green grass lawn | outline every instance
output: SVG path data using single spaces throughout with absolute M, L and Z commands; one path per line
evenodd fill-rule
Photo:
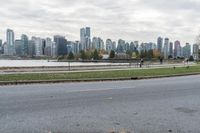
M 4 75 L 0 75 L 0 81 L 22 81 L 41 80 L 86 80 L 102 78 L 125 78 L 151 76 L 159 76 L 163 75 L 164 76 L 168 76 L 176 74 L 184 74 L 200 72 L 200 66 L 191 66 L 188 70 L 186 67 L 176 68 L 177 69 L 169 68 L 150 69 L 128 70 L 108 71 L 98 72 L 82 72 L 64 73 L 53 73 L 35 74 L 18 74 Z

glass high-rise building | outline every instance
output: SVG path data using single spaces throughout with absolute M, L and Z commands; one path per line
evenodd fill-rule
M 120 39 L 118 41 L 117 52 L 120 53 L 125 53 L 126 51 L 125 50 L 125 45 L 126 47 L 125 43 L 126 44 L 124 40 Z
M 187 44 L 183 47 L 183 56 L 186 58 L 190 58 L 191 54 L 191 45 L 189 43 L 185 43 Z
M 0 42 L 0 54 L 3 54 L 3 43 L 1 39 Z
M 169 54 L 172 58 L 173 56 L 173 42 L 170 42 L 169 47 Z
M 109 52 L 112 50 L 114 50 L 113 45 L 113 43 L 111 39 L 107 39 L 106 42 L 106 51 Z
M 87 28 L 81 28 L 80 31 L 80 38 L 81 50 L 85 50 L 84 51 L 88 50 L 92 48 L 91 41 L 91 31 L 90 27 L 85 27 Z
M 52 57 L 54 57 L 54 59 L 57 55 L 57 47 L 55 42 L 52 42 L 52 44 L 51 49 L 52 47 L 51 52 Z
M 77 54 L 80 52 L 79 48 L 80 42 L 79 41 L 75 41 L 74 45 L 73 46 L 74 53 Z
M 85 31 L 85 36 L 89 38 L 91 37 L 90 27 L 86 27 L 85 29 L 86 33 Z
M 57 49 L 56 47 L 57 50 L 57 55 L 59 56 L 60 55 L 64 55 L 68 54 L 67 51 L 67 41 L 64 36 L 63 36 L 58 35 L 54 36 L 54 41 L 56 44 Z
M 93 37 L 92 42 L 92 49 L 103 50 L 104 48 L 104 44 L 103 40 L 99 37 Z
M 1 39 L 0 42 L 0 54 L 3 54 L 3 43 Z
M 46 38 L 45 41 L 44 51 L 44 55 L 48 56 L 52 56 L 51 53 L 52 55 L 51 49 L 52 51 L 52 42 L 51 38 Z
M 23 34 L 21 36 L 22 47 L 21 45 L 22 51 L 22 56 L 27 56 L 29 51 L 28 46 L 29 40 L 27 35 Z
M 9 55 L 14 55 L 15 53 L 15 47 L 14 43 L 15 39 L 14 35 L 14 31 L 10 29 L 7 29 L 6 39 L 7 41 L 7 45 L 8 51 L 6 52 L 9 52 L 5 54 Z
M 163 38 L 159 37 L 158 37 L 157 42 L 157 50 L 161 53 L 162 53 L 163 43 Z
M 29 51 L 28 49 L 29 52 L 28 53 L 30 57 L 34 57 L 36 54 L 35 49 L 36 51 L 35 45 L 35 41 L 33 40 L 29 40 L 28 44 L 29 46 L 28 47 Z
M 0 40 L 0 48 L 2 45 L 2 40 Z
M 168 59 L 169 53 L 169 38 L 165 38 L 164 45 L 164 49 L 163 50 L 164 54 L 164 58 L 167 59 Z
M 86 41 L 85 38 L 85 28 L 81 28 L 80 31 L 80 42 L 81 46 L 80 50 L 85 50 L 86 49 L 85 46 Z
M 22 46 L 22 40 L 15 40 L 15 51 L 17 56 L 22 56 L 23 54 L 23 52 L 22 49 L 23 51 Z
M 37 37 L 32 37 L 33 42 L 34 40 L 35 46 L 35 56 L 39 57 L 42 56 L 43 56 L 43 40 L 41 38 Z
M 181 57 L 181 46 L 180 41 L 176 40 L 178 41 L 175 41 L 174 46 L 175 44 L 174 49 L 174 56 L 175 58 L 180 57 Z
M 198 44 L 194 44 L 193 47 L 193 56 L 195 60 L 199 60 L 199 45 Z

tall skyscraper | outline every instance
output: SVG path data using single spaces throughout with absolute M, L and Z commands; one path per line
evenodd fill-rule
M 104 50 L 105 48 L 103 39 L 100 38 L 100 50 Z
M 5 55 L 9 55 L 9 51 L 8 48 L 9 50 L 7 43 L 8 42 L 4 42 L 3 47 L 3 54 Z
M 157 50 L 161 53 L 162 53 L 163 43 L 163 38 L 159 37 L 158 37 L 157 42 Z
M 148 51 L 155 49 L 153 47 L 153 45 L 154 45 L 151 41 L 150 43 L 145 43 L 145 50 Z
M 164 45 L 164 49 L 163 50 L 164 54 L 164 58 L 167 59 L 168 59 L 169 53 L 169 38 L 165 38 Z
M 72 52 L 74 55 L 75 51 L 74 53 L 74 48 L 75 42 L 71 41 L 67 41 L 67 53 L 68 53 Z
M 80 31 L 80 41 L 81 47 L 80 45 L 80 50 L 85 50 L 86 48 L 85 47 L 86 43 L 85 45 L 86 42 L 85 37 L 85 28 L 81 28 Z
M 75 41 L 74 46 L 73 44 L 73 48 L 74 54 L 78 54 L 80 52 L 79 48 L 80 42 L 79 41 Z
M 85 36 L 86 42 L 86 49 L 91 49 L 91 32 L 90 27 L 86 27 L 86 32 Z
M 21 35 L 21 39 L 22 47 L 21 45 L 22 51 L 21 49 L 22 54 L 21 52 L 22 56 L 28 56 L 28 36 L 24 34 Z
M 29 40 L 28 45 L 28 50 L 29 48 L 28 53 L 28 54 L 30 57 L 34 57 L 36 55 L 35 48 L 35 41 L 33 40 Z
M 64 36 L 57 35 L 55 36 L 54 37 L 54 41 L 56 44 L 57 49 L 56 47 L 57 50 L 57 54 L 58 56 L 63 55 L 69 54 L 67 52 L 67 41 Z
M 117 45 L 116 47 L 116 43 L 117 42 L 113 41 L 112 46 L 114 51 L 116 51 Z
M 104 44 L 103 40 L 99 37 L 93 37 L 92 42 L 92 49 L 103 50 L 104 48 Z
M 57 57 L 57 47 L 55 42 L 52 42 L 52 46 L 51 49 L 52 47 L 51 51 L 51 55 L 53 58 Z
M 106 42 L 106 51 L 109 52 L 112 50 L 114 50 L 113 45 L 113 43 L 111 39 L 107 39 Z
M 15 40 L 15 47 L 16 55 L 18 56 L 22 56 L 23 54 L 23 53 L 22 49 L 23 51 L 22 46 L 22 40 Z
M 125 51 L 129 51 L 130 49 L 130 45 L 127 41 L 125 44 Z
M 7 53 L 8 51 L 7 55 L 14 55 L 15 53 L 15 47 L 14 43 L 15 39 L 14 35 L 14 31 L 10 29 L 7 29 L 7 33 L 6 40 L 7 38 L 7 43 L 8 47 L 7 45 L 8 50 Z
M 133 41 L 132 43 L 131 41 L 130 46 L 130 50 L 131 52 L 135 52 L 136 51 L 136 47 Z
M 83 49 L 80 49 L 85 51 L 88 50 L 92 48 L 91 43 L 91 32 L 90 27 L 85 27 L 87 28 L 81 28 L 80 31 L 80 44 L 82 45 L 81 48 Z
M 199 60 L 199 45 L 198 44 L 194 44 L 193 47 L 193 56 L 195 60 Z
M 139 41 L 134 41 L 134 46 L 135 44 L 136 51 L 139 51 Z
M 43 56 L 43 42 L 41 38 L 37 37 L 32 37 L 33 42 L 34 40 L 35 46 L 35 56 L 39 57 L 42 56 Z
M 2 46 L 2 40 L 0 38 L 0 46 Z
M 52 42 L 51 38 L 46 38 L 45 41 L 44 54 L 44 55 L 49 56 L 53 56 L 51 55 L 52 51 L 51 53 L 52 47 Z
M 91 32 L 90 27 L 87 27 L 85 28 L 86 30 L 85 36 L 89 38 L 91 37 Z
M 0 42 L 0 54 L 3 54 L 3 44 L 1 39 Z
M 169 56 L 173 57 L 174 56 L 173 53 L 173 42 L 170 42 L 169 47 Z
M 100 41 L 99 43 L 99 38 L 97 37 L 93 37 L 92 42 L 92 49 L 99 49 L 99 45 Z
M 125 53 L 126 52 L 125 49 L 125 41 L 121 39 L 118 40 L 117 52 L 120 53 Z
M 176 58 L 181 57 L 181 46 L 180 41 L 176 40 L 178 41 L 175 41 L 174 52 L 174 57 Z
M 183 56 L 186 58 L 190 58 L 191 54 L 191 45 L 189 43 L 185 43 L 187 44 L 183 47 Z

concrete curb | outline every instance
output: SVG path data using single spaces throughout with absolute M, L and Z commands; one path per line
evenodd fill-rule
M 198 73 L 191 73 L 181 74 L 167 75 L 151 76 L 134 77 L 129 77 L 113 78 L 104 78 L 88 79 L 72 80 L 34 80 L 30 81 L 32 80 L 26 81 L 0 81 L 0 86 L 7 85 L 15 85 L 32 84 L 39 84 L 56 83 L 65 83 L 82 82 L 95 82 L 112 81 L 118 81 L 133 80 L 137 80 L 150 79 L 163 78 L 176 77 L 187 76 L 196 75 L 200 75 L 200 72 L 196 72 Z

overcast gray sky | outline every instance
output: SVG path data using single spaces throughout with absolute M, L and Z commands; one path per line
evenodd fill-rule
M 104 39 L 109 38 L 116 40 L 120 38 L 130 41 L 138 40 L 145 42 L 156 41 L 157 36 L 168 37 L 173 41 L 179 40 L 183 43 L 187 42 L 194 43 L 196 35 L 200 33 L 200 0 L 0 0 L 0 38 L 5 38 L 6 29 L 10 28 L 14 30 L 17 38 L 23 33 L 25 33 L 30 37 L 33 35 L 43 37 L 51 37 L 56 34 L 65 35 L 68 40 L 79 40 L 79 31 L 81 27 L 90 26 L 92 29 L 92 36 L 99 36 Z

